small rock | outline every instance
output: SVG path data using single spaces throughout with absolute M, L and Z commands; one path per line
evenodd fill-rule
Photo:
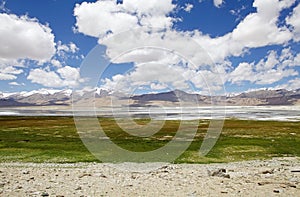
M 197 192 L 195 191 L 191 193 L 187 196 L 190 197 L 196 196 Z
M 276 189 L 274 189 L 273 192 L 276 193 L 280 193 L 280 190 Z
M 258 182 L 258 185 L 261 186 L 271 184 L 273 184 L 273 182 L 265 181 L 261 182 Z
M 48 197 L 50 195 L 46 192 L 44 192 L 40 195 L 43 197 Z
M 293 177 L 288 180 L 291 182 L 299 182 L 299 179 L 295 177 Z
M 27 170 L 25 170 L 21 172 L 24 174 L 29 174 L 31 172 Z
M 107 176 L 101 173 L 95 173 L 94 176 L 103 178 L 107 178 Z
M 294 184 L 290 183 L 289 183 L 284 184 L 289 187 L 296 188 L 298 187 Z
M 223 177 L 226 178 L 230 178 L 230 175 L 228 174 L 224 174 Z
M 266 170 L 261 173 L 263 174 L 273 174 L 274 173 L 274 169 L 270 170 Z
M 134 174 L 133 176 L 132 174 L 131 179 L 136 179 L 137 178 Z
M 31 191 L 31 195 L 34 196 L 36 196 L 40 194 L 40 192 L 35 192 Z
M 223 169 L 218 169 L 218 170 L 211 173 L 211 176 L 215 176 L 227 178 L 230 178 L 230 175 L 228 174 L 226 174 L 226 169 L 221 168 Z
M 103 174 L 101 174 L 100 177 L 105 178 L 106 178 L 108 177 Z
M 88 173 L 85 173 L 81 175 L 80 174 L 79 178 L 82 178 L 86 176 L 92 176 L 92 175 Z
M 167 165 L 163 165 L 165 166 L 160 167 L 160 169 L 166 169 L 170 166 Z
M 82 190 L 82 188 L 83 187 L 79 186 L 74 190 Z
M 0 183 L 0 187 L 4 187 L 5 185 L 5 183 Z
M 297 170 L 291 170 L 292 173 L 299 173 L 300 171 L 300 170 L 296 169 Z

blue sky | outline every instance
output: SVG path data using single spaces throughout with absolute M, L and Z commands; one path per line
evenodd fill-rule
M 100 1 L 18 0 L 1 1 L 0 29 L 0 91 L 5 92 L 30 91 L 44 88 L 51 89 L 62 89 L 99 86 L 104 89 L 134 93 L 154 92 L 165 91 L 173 89 L 181 89 L 192 92 L 206 93 L 211 92 L 238 92 L 263 88 L 279 88 L 296 89 L 300 88 L 300 0 L 239 0 L 235 1 L 223 0 L 188 0 L 184 1 L 160 0 L 132 0 L 116 1 L 104 0 Z M 95 46 L 98 54 L 90 55 Z

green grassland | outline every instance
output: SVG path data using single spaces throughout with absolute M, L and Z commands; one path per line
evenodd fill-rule
M 300 156 L 300 122 L 255 121 L 229 119 L 231 120 L 226 120 L 220 137 L 212 150 L 204 157 L 199 157 L 199 149 L 209 126 L 209 121 L 203 120 L 199 120 L 198 130 L 190 146 L 174 163 L 201 163 L 224 162 L 258 159 L 265 159 L 273 157 L 290 156 Z M 0 117 L 0 162 L 54 162 L 59 163 L 82 162 L 99 162 L 86 148 L 82 142 L 78 134 L 72 117 Z M 141 152 L 153 150 L 163 146 L 170 141 L 175 134 L 181 121 L 166 121 L 161 130 L 153 136 L 147 137 L 139 137 L 133 136 L 121 130 L 113 119 L 109 118 L 98 118 L 103 129 L 113 142 L 119 146 L 130 151 Z M 150 121 L 146 119 L 137 119 L 136 122 L 141 125 L 147 124 Z

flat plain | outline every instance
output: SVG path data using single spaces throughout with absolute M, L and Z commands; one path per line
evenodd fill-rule
M 221 135 L 213 149 L 204 157 L 199 156 L 199 149 L 209 126 L 209 120 L 199 120 L 198 130 L 190 146 L 174 163 L 202 163 L 229 162 L 260 159 L 269 159 L 275 157 L 284 157 L 288 156 L 296 157 L 300 157 L 300 122 L 268 121 L 238 120 L 229 119 L 224 121 L 224 126 Z M 72 117 L 41 117 L 29 116 L 25 117 L 19 116 L 4 116 L 0 118 L 0 162 L 6 162 L 63 163 L 86 162 L 101 162 L 92 155 L 86 148 L 82 142 L 78 134 Z M 117 125 L 115 120 L 111 118 L 99 118 L 99 122 L 109 139 L 122 148 L 132 151 L 140 152 L 152 150 L 163 146 L 170 141 L 177 131 L 180 121 L 176 120 L 170 120 L 166 121 L 160 131 L 149 137 L 139 137 L 131 135 L 125 132 Z M 149 123 L 149 119 L 137 119 L 136 122 L 141 125 Z

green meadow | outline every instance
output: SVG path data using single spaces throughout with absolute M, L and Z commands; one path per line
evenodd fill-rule
M 204 157 L 199 157 L 199 149 L 209 126 L 209 121 L 205 120 L 199 120 L 199 124 L 197 132 L 190 146 L 180 157 L 175 160 L 175 163 L 202 163 L 225 162 L 260 159 L 266 159 L 274 157 L 291 156 L 300 156 L 300 122 L 259 121 L 241 120 L 230 119 L 225 121 L 221 135 L 213 149 Z M 66 163 L 81 162 L 101 162 L 94 157 L 86 148 L 82 142 L 78 134 L 72 117 L 24 117 L 4 116 L 0 118 L 0 162 L 35 162 L 39 163 L 44 162 Z M 160 131 L 153 135 L 148 137 L 139 137 L 130 135 L 122 130 L 112 118 L 99 118 L 99 122 L 108 136 L 114 143 L 123 148 L 131 151 L 142 152 L 153 150 L 163 146 L 170 141 L 175 134 L 181 121 L 166 121 Z M 136 123 L 143 125 L 148 123 L 149 119 L 135 119 Z

